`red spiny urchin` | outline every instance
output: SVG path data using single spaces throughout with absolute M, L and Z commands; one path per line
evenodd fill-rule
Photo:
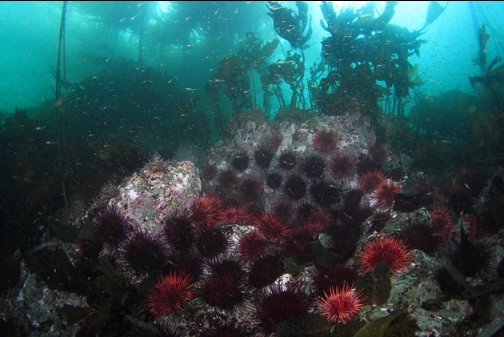
M 279 219 L 269 213 L 264 213 L 257 217 L 254 223 L 255 227 L 268 239 L 272 241 L 278 242 L 282 242 L 289 231 L 289 227 Z
M 325 317 L 329 321 L 333 323 L 339 322 L 344 323 L 352 318 L 360 311 L 363 306 L 363 301 L 366 299 L 361 296 L 361 291 L 357 291 L 346 284 L 339 288 L 331 287 L 328 293 L 324 293 L 324 296 L 317 300 L 316 303 L 321 309 L 321 315 Z
M 449 212 L 444 207 L 440 206 L 433 206 L 429 212 L 431 217 L 432 225 L 436 234 L 440 237 L 442 243 L 447 241 L 451 237 L 454 227 L 455 227 L 451 219 Z
M 464 221 L 467 222 L 467 226 L 468 234 L 470 238 L 478 238 L 482 237 L 487 236 L 489 235 L 488 231 L 482 225 L 480 220 L 478 216 L 474 214 L 469 214 L 464 216 Z
M 221 208 L 221 201 L 217 196 L 212 194 L 208 194 L 197 199 L 194 203 L 192 207 L 192 211 L 191 220 L 195 226 L 197 231 L 201 231 L 207 229 L 215 227 L 217 223 L 217 217 L 220 212 Z
M 322 130 L 317 130 L 313 138 L 312 143 L 313 147 L 317 150 L 322 153 L 328 153 L 333 152 L 336 147 L 339 140 L 337 135 L 334 131 L 325 129 L 320 129 Z
M 373 194 L 373 198 L 380 207 L 388 207 L 392 205 L 395 196 L 402 191 L 402 186 L 396 183 L 389 179 L 386 179 L 379 184 L 376 188 Z
M 364 194 L 373 192 L 381 183 L 387 180 L 385 174 L 382 170 L 378 169 L 374 169 L 365 173 L 361 175 L 358 179 L 359 190 Z
M 155 286 L 153 292 L 147 296 L 146 300 L 148 309 L 153 316 L 157 318 L 170 314 L 175 311 L 180 310 L 190 301 L 193 299 L 194 295 L 192 280 L 191 276 L 183 272 L 170 272 L 169 274 L 161 277 Z
M 305 228 L 311 236 L 315 236 L 322 233 L 326 229 L 327 225 L 328 222 L 322 219 L 318 219 L 314 217 L 310 217 L 307 221 L 302 224 L 301 226 Z
M 354 175 L 355 169 L 355 161 L 356 161 L 355 157 L 342 153 L 340 153 L 331 159 L 330 165 L 330 169 L 333 177 L 337 179 L 341 179 L 350 177 Z
M 308 313 L 309 305 L 306 294 L 299 287 L 289 286 L 285 289 L 283 289 L 279 286 L 275 286 L 270 289 L 259 302 L 257 306 L 256 312 L 262 327 L 264 328 L 266 332 L 271 333 L 275 331 L 277 325 L 280 323 L 299 316 Z
M 360 254 L 360 263 L 362 272 L 366 273 L 373 269 L 382 261 L 394 272 L 397 272 L 402 269 L 406 268 L 410 258 L 409 250 L 405 246 L 401 240 L 393 236 L 383 236 L 371 242 L 366 242 Z
M 249 232 L 242 236 L 238 244 L 237 251 L 242 255 L 244 259 L 250 261 L 260 257 L 266 252 L 266 240 L 264 236 L 258 231 L 253 230 Z
M 255 218 L 250 212 L 247 206 L 228 206 L 223 209 L 218 215 L 217 220 L 219 224 L 228 225 L 252 225 Z

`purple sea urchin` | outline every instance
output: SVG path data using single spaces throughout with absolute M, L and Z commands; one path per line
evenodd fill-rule
M 324 173 L 324 171 L 326 164 L 323 158 L 317 155 L 312 155 L 305 159 L 303 167 L 303 171 L 306 175 L 308 178 L 317 179 L 322 177 Z
M 288 170 L 292 170 L 296 164 L 296 156 L 291 152 L 282 152 L 279 158 L 279 167 L 282 169 Z
M 130 230 L 129 225 L 127 220 L 120 211 L 118 207 L 114 207 L 108 206 L 105 210 L 101 215 L 94 219 L 94 224 L 96 229 L 105 242 L 109 243 L 111 246 L 116 247 L 123 241 L 126 239 L 128 234 Z
M 298 175 L 292 175 L 288 177 L 286 181 L 283 189 L 285 194 L 290 200 L 297 201 L 304 197 L 306 193 L 306 184 L 302 178 Z
M 167 262 L 167 256 L 166 249 L 160 241 L 155 239 L 149 234 L 141 230 L 137 230 L 132 234 L 130 238 L 121 245 L 120 249 L 121 261 L 135 271 L 141 273 L 145 273 L 154 274 L 160 270 Z

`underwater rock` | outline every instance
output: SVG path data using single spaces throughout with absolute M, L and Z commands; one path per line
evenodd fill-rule
M 138 227 L 152 234 L 157 237 L 162 231 L 162 224 L 163 220 L 176 214 L 184 214 L 190 209 L 195 200 L 199 197 L 201 190 L 201 182 L 198 169 L 192 162 L 188 161 L 177 162 L 173 161 L 164 161 L 160 157 L 151 160 L 150 164 L 156 161 L 155 165 L 146 164 L 140 171 L 135 173 L 119 186 L 119 196 L 110 200 L 109 205 L 116 205 L 121 213 L 133 222 L 133 227 Z

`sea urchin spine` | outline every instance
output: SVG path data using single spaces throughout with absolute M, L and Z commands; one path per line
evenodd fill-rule
M 325 154 L 333 151 L 336 147 L 338 140 L 338 136 L 334 131 L 325 129 L 321 129 L 316 131 L 315 135 L 312 142 L 314 148 L 320 152 Z
M 340 288 L 331 287 L 328 293 L 324 293 L 324 296 L 316 301 L 316 303 L 321 309 L 321 315 L 325 317 L 329 321 L 333 323 L 339 322 L 344 323 L 349 320 L 359 312 L 363 306 L 364 299 L 361 295 L 361 291 L 357 291 L 345 284 Z
M 191 276 L 183 272 L 172 272 L 167 275 L 161 277 L 155 286 L 153 292 L 146 297 L 147 306 L 152 315 L 157 318 L 170 314 L 175 311 L 180 310 L 190 301 L 193 299 L 194 294 L 193 285 L 191 282 Z
M 383 236 L 380 238 L 375 239 L 375 241 L 366 243 L 360 255 L 361 270 L 366 273 L 373 269 L 382 261 L 394 272 L 397 272 L 402 269 L 406 268 L 408 261 L 410 260 L 409 251 L 405 246 L 400 239 L 392 236 Z

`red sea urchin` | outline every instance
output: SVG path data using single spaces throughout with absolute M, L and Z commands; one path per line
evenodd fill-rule
M 409 251 L 405 246 L 401 240 L 393 236 L 383 236 L 374 240 L 374 241 L 365 243 L 360 255 L 361 270 L 366 273 L 373 269 L 382 261 L 394 272 L 397 272 L 402 269 L 406 268 L 408 261 L 410 260 Z
M 325 129 L 320 129 L 322 130 L 317 130 L 313 138 L 312 143 L 313 147 L 317 150 L 322 153 L 329 153 L 333 151 L 336 147 L 338 140 L 338 136 L 334 131 Z
M 147 296 L 146 300 L 148 309 L 153 316 L 157 318 L 170 314 L 175 311 L 180 310 L 190 301 L 193 299 L 194 295 L 193 285 L 191 282 L 191 276 L 183 272 L 171 272 L 167 275 L 160 277 L 158 282 L 155 286 L 153 292 Z
M 392 181 L 393 180 L 386 179 L 379 184 L 373 194 L 373 198 L 380 207 L 388 207 L 392 205 L 395 196 L 402 191 L 402 186 Z
M 328 293 L 324 293 L 324 296 L 316 301 L 316 304 L 321 308 L 321 315 L 325 317 L 329 321 L 333 323 L 339 322 L 344 323 L 349 320 L 359 312 L 363 306 L 363 301 L 366 299 L 361 296 L 361 291 L 357 291 L 346 284 L 345 284 L 340 288 L 331 287 Z
M 190 218 L 194 225 L 197 231 L 199 231 L 215 227 L 217 220 L 218 215 L 222 206 L 220 199 L 216 196 L 212 194 L 208 194 L 197 199 L 192 206 L 192 214 Z
M 264 213 L 258 217 L 254 223 L 255 227 L 268 239 L 272 241 L 278 242 L 282 242 L 285 238 L 285 237 L 289 232 L 289 227 L 279 219 L 269 213 Z
M 432 225 L 436 234 L 441 238 L 440 242 L 445 242 L 451 237 L 454 227 L 455 227 L 448 212 L 445 207 L 439 206 L 433 206 L 429 212 L 431 217 Z
M 364 194 L 373 192 L 379 185 L 387 179 L 383 171 L 379 169 L 375 169 L 362 174 L 358 179 L 359 190 Z
M 244 205 L 241 206 L 228 206 L 224 208 L 218 213 L 217 220 L 219 224 L 224 225 L 252 225 L 255 218 L 250 212 L 248 207 Z
M 265 254 L 266 250 L 266 245 L 264 236 L 258 231 L 253 230 L 249 232 L 242 236 L 238 244 L 237 251 L 242 255 L 245 260 L 250 261 L 260 257 Z

